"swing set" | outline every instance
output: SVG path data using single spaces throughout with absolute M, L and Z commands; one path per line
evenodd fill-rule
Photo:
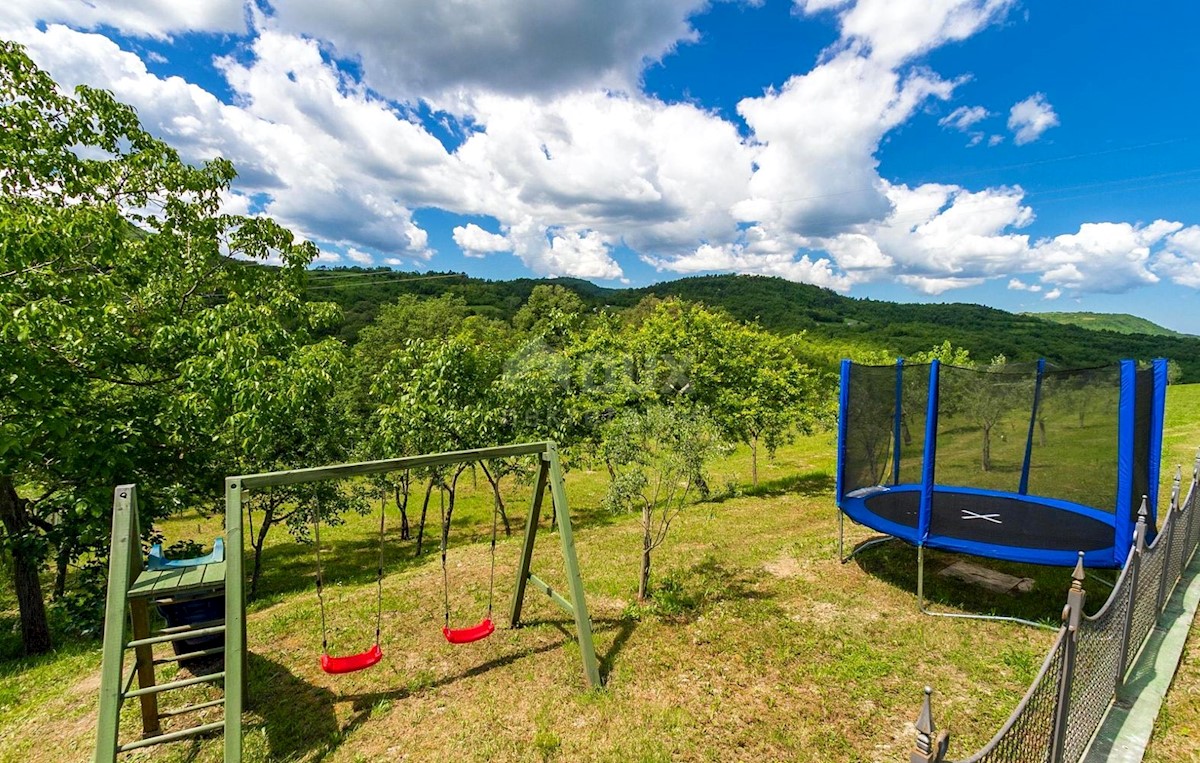
M 574 544 L 557 445 L 549 441 L 313 468 L 227 478 L 227 518 L 241 517 L 242 490 L 348 478 L 522 456 L 538 456 L 538 465 L 508 620 L 509 628 L 519 627 L 527 585 L 532 585 L 574 618 L 585 677 L 590 687 L 598 688 L 601 682 Z M 319 504 L 313 521 L 317 573 L 316 583 L 322 628 L 322 652 L 319 663 L 325 673 L 340 674 L 363 670 L 379 663 L 383 656 L 381 644 L 382 592 L 386 532 L 384 506 L 381 502 L 379 522 L 379 551 L 376 581 L 376 625 L 374 642 L 366 651 L 339 656 L 330 654 L 324 591 L 324 576 L 320 541 L 321 513 Z M 493 505 L 487 613 L 479 623 L 465 627 L 451 627 L 449 572 L 447 563 L 450 529 L 446 514 L 444 488 L 439 495 L 442 531 L 440 548 L 443 584 L 443 637 L 452 645 L 468 644 L 488 637 L 497 629 L 493 616 L 498 509 Z M 531 571 L 531 562 L 543 501 L 548 487 L 551 494 L 568 585 L 568 599 Z M 240 549 L 241 539 L 229 537 L 228 547 Z
M 548 441 L 225 478 L 225 532 L 210 555 L 190 560 L 169 560 L 156 548 L 147 560 L 142 557 L 136 484 L 119 485 L 115 490 L 96 744 L 93 760 L 97 763 L 113 763 L 120 753 L 206 734 L 223 734 L 224 762 L 234 763 L 242 760 L 242 715 L 246 699 L 247 679 L 243 495 L 246 490 L 348 478 L 522 456 L 536 457 L 538 465 L 507 622 L 509 628 L 519 628 L 527 586 L 532 586 L 573 617 L 585 679 L 592 689 L 602 686 L 576 553 L 558 452 L 555 443 Z M 380 560 L 377 571 L 376 633 L 373 645 L 364 653 L 341 656 L 329 655 L 320 553 L 320 507 L 315 526 L 318 561 L 318 591 L 322 615 L 323 644 L 320 667 L 333 675 L 364 669 L 381 662 L 382 581 L 385 526 L 380 510 Z M 174 659 L 154 656 L 154 647 L 201 636 L 222 639 L 220 646 L 179 658 L 223 654 L 223 671 L 158 684 L 154 666 Z M 215 621 L 152 630 L 148 605 L 153 599 L 215 593 L 224 599 L 224 618 Z M 549 487 L 568 586 L 569 599 L 530 570 L 543 500 Z M 488 608 L 485 618 L 477 626 L 450 628 L 447 553 L 449 528 L 443 513 L 442 555 L 445 614 L 443 633 L 449 643 L 466 644 L 486 637 L 496 630 L 492 615 L 495 568 L 496 510 L 494 506 Z M 221 699 L 159 712 L 159 693 L 204 683 L 222 686 Z M 159 720 L 203 709 L 220 707 L 222 720 L 164 733 Z M 137 699 L 142 709 L 142 738 L 122 744 L 119 740 L 121 706 L 129 699 Z M 136 655 L 132 665 L 126 665 L 128 651 Z
M 325 599 L 323 594 L 324 582 L 320 535 L 321 517 L 321 503 L 319 497 L 313 523 L 316 564 L 316 587 L 320 613 L 322 636 L 321 670 L 330 674 L 344 674 L 369 668 L 381 662 L 382 591 L 386 532 L 385 523 L 386 497 L 381 497 L 379 519 L 378 562 L 376 580 L 376 615 L 374 643 L 364 652 L 342 656 L 330 655 Z M 446 512 L 444 487 L 439 486 L 439 511 L 442 529 L 440 546 L 443 589 L 444 617 L 443 635 L 449 643 L 458 645 L 471 643 L 489 637 L 495 630 L 493 611 L 498 507 L 493 506 L 490 546 L 490 564 L 487 609 L 485 617 L 476 625 L 460 628 L 450 628 L 450 592 L 447 556 L 450 526 Z

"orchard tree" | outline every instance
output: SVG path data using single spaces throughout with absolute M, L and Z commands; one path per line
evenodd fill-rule
M 712 408 L 719 424 L 729 439 L 748 444 L 750 448 L 752 485 L 758 487 L 758 458 L 760 447 L 765 448 L 769 457 L 773 457 L 778 447 L 791 441 L 797 433 L 809 434 L 825 416 L 828 403 L 823 404 L 817 374 L 798 360 L 787 339 L 774 336 L 753 326 L 736 326 L 729 331 L 729 338 L 723 342 L 727 349 L 721 385 Z
M 652 552 L 664 542 L 672 524 L 692 498 L 693 492 L 702 481 L 706 464 L 726 449 L 718 428 L 702 411 L 681 406 L 654 405 L 644 412 L 625 410 L 603 426 L 600 450 L 604 459 L 616 471 L 603 502 L 613 512 L 636 512 L 640 517 L 642 530 L 638 598 L 641 603 L 649 598 Z
M 541 284 L 535 286 L 526 302 L 513 317 L 512 323 L 517 330 L 527 335 L 538 337 L 549 346 L 556 349 L 562 348 L 573 331 L 583 324 L 587 308 L 576 292 L 558 285 Z
M 831 415 L 822 399 L 817 373 L 799 360 L 794 340 L 777 337 L 754 325 L 745 325 L 724 314 L 694 303 L 670 300 L 655 303 L 631 337 L 632 366 L 638 380 L 660 403 L 695 407 L 711 418 L 726 440 L 746 443 L 750 448 L 752 483 L 758 485 L 758 457 L 761 446 L 771 455 L 798 432 L 810 432 L 817 422 Z M 702 494 L 707 489 L 702 480 L 698 486 Z
M 506 327 L 488 319 L 474 318 L 464 323 L 458 334 L 445 341 L 412 339 L 393 353 L 381 372 L 374 377 L 371 393 L 377 404 L 372 420 L 372 447 L 380 452 L 412 454 L 476 448 L 508 441 L 504 413 L 496 392 L 510 342 Z M 417 554 L 421 552 L 429 502 L 433 488 L 447 491 L 448 505 L 443 522 L 448 524 L 455 507 L 457 480 L 468 465 L 463 464 L 448 472 L 443 469 L 430 470 L 418 529 Z M 484 472 L 496 496 L 496 507 L 508 533 L 512 528 L 499 496 L 499 477 L 491 470 Z
M 263 421 L 296 412 L 283 391 L 272 387 L 270 372 L 277 363 L 300 385 L 321 385 L 331 358 L 343 352 L 335 341 L 314 343 L 314 331 L 331 324 L 332 309 L 301 299 L 306 267 L 317 251 L 270 220 L 224 214 L 221 203 L 236 173 L 220 158 L 194 168 L 141 127 L 134 111 L 105 92 L 85 87 L 66 94 L 14 44 L 0 41 L 0 365 L 5 375 L 0 395 L 0 551 L 8 557 L 20 613 L 23 645 L 30 654 L 47 650 L 51 642 L 38 575 L 49 557 L 72 560 L 87 552 L 105 555 L 114 484 L 142 483 L 145 526 L 171 508 L 185 506 L 217 487 L 228 447 L 252 454 L 271 429 Z

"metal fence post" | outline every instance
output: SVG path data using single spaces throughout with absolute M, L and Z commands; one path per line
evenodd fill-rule
M 910 756 L 910 763 L 943 763 L 948 748 L 949 740 L 949 734 L 945 730 L 935 735 L 936 729 L 932 716 L 931 703 L 932 687 L 926 686 L 924 690 L 925 694 L 921 710 L 915 725 L 917 732 L 915 746 Z
M 1162 571 L 1156 605 L 1156 613 L 1161 614 L 1165 606 L 1167 593 L 1172 589 L 1174 581 L 1170 579 L 1170 563 L 1173 543 L 1178 516 L 1174 500 L 1168 507 L 1167 518 L 1164 523 L 1166 534 L 1165 539 L 1159 540 L 1159 544 L 1165 544 L 1159 552 L 1163 554 Z
M 1174 489 L 1175 500 L 1179 513 L 1186 514 L 1187 521 L 1183 537 L 1184 548 L 1180 558 L 1180 575 L 1186 572 L 1195 550 L 1192 546 L 1194 536 L 1195 518 L 1196 510 L 1194 506 L 1184 506 L 1178 497 L 1179 488 Z M 1182 483 L 1182 468 L 1180 464 L 1177 468 L 1175 480 L 1176 486 Z M 1193 473 L 1193 485 L 1196 477 Z
M 1134 551 L 1129 560 L 1128 580 L 1126 584 L 1129 599 L 1121 634 L 1121 648 L 1114 690 L 1117 694 L 1123 689 L 1128 666 L 1131 634 L 1138 592 L 1141 558 L 1144 553 L 1148 514 L 1147 497 L 1143 496 L 1135 529 L 1134 544 Z
M 1084 574 L 1083 561 L 1084 554 L 1081 550 L 1072 577 L 1072 583 L 1062 617 L 1068 631 L 1063 647 L 1064 651 L 1052 730 L 1050 763 L 1062 763 L 1070 709 L 1071 694 L 1078 640 L 1079 628 L 1082 618 L 1086 594 L 1083 587 Z

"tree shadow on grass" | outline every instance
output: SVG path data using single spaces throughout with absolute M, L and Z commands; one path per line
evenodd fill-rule
M 927 549 L 925 553 L 925 577 L 924 594 L 927 607 L 934 605 L 935 610 L 946 608 L 966 613 L 1020 618 L 1057 626 L 1071 581 L 1071 569 L 1017 563 Z M 918 568 L 917 549 L 897 539 L 862 550 L 854 559 L 862 571 L 916 596 Z M 1026 592 L 1000 593 L 938 573 L 957 561 L 963 561 L 1020 578 L 1031 578 L 1034 582 L 1034 589 Z M 1098 583 L 1094 588 L 1097 594 L 1089 598 L 1087 610 L 1093 611 L 1099 608 L 1108 594 L 1108 589 Z
M 316 564 L 314 546 L 310 543 L 292 542 L 269 547 L 264 553 L 262 577 L 259 582 L 258 594 L 251 602 L 251 610 L 276 602 L 302 591 L 315 591 Z M 378 537 L 324 543 L 321 561 L 323 579 L 327 585 L 363 585 L 375 582 L 379 555 Z M 412 553 L 412 544 L 406 541 L 403 545 L 389 542 L 385 547 L 384 576 L 399 573 L 437 560 L 435 553 L 428 553 L 416 558 Z M 252 564 L 252 558 L 247 554 L 246 565 Z M 437 537 L 431 547 L 437 551 Z
M 806 497 L 819 497 L 832 495 L 835 485 L 835 478 L 822 470 L 800 474 L 788 475 L 769 480 L 761 480 L 757 486 L 748 486 L 741 488 L 740 495 L 749 497 L 772 498 L 790 494 Z M 739 495 L 721 494 L 708 499 L 708 503 L 722 503 Z

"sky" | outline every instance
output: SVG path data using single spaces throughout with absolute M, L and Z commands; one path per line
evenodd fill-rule
M 228 157 L 240 172 L 224 203 L 229 212 L 270 215 L 322 249 L 318 264 L 466 272 L 479 277 L 574 276 L 607 286 L 640 285 L 699 273 L 757 273 L 823 286 L 847 295 L 903 301 L 974 302 L 1014 311 L 1075 310 L 1133 313 L 1179 331 L 1200 334 L 1200 66 L 1196 65 L 1200 4 L 991 0 L 349 0 L 7 0 L 0 9 L 0 37 L 15 40 L 66 89 L 83 84 L 110 90 L 189 162 Z

